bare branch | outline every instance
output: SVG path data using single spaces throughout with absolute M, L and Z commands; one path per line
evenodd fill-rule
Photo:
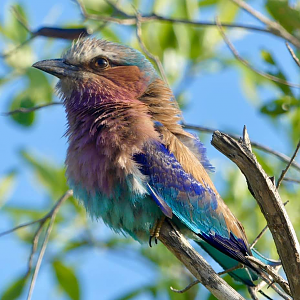
M 268 147 L 256 142 L 251 141 L 251 145 L 257 149 L 258 149 L 271 154 L 277 157 L 284 162 L 289 163 L 291 159 L 291 158 L 284 154 L 274 150 Z M 210 133 L 214 133 L 215 131 L 219 131 L 219 130 L 207 127 L 200 126 L 189 124 L 184 124 L 186 123 L 182 124 L 184 128 L 194 130 L 201 132 Z M 293 161 L 291 165 L 293 167 L 299 171 L 300 171 L 300 165 L 294 161 Z M 239 140 L 240 137 L 238 135 L 226 133 L 227 135 L 236 140 Z
M 218 20 L 218 18 L 216 18 L 216 20 L 217 26 L 224 40 L 228 47 L 231 51 L 235 58 L 239 61 L 245 66 L 261 76 L 275 82 L 277 82 L 291 87 L 300 88 L 300 85 L 292 83 L 277 77 L 261 71 L 252 66 L 250 63 L 240 56 L 238 52 L 230 41 L 228 37 L 226 35 L 221 24 Z
M 12 115 L 18 113 L 29 113 L 42 108 L 55 105 L 62 105 L 62 103 L 60 102 L 50 102 L 52 103 L 41 104 L 43 105 L 36 106 L 29 108 L 21 108 L 11 111 L 3 113 L 3 115 L 8 116 L 8 115 Z
M 282 172 L 279 178 L 276 186 L 277 188 L 278 189 L 287 172 L 294 160 L 295 159 L 300 147 L 300 139 L 293 154 L 288 164 L 284 170 Z
M 202 284 L 219 300 L 244 300 L 244 298 L 240 295 L 221 278 L 214 271 L 211 267 L 192 247 L 182 234 L 176 230 L 168 222 L 164 222 L 160 232 L 159 240 L 173 253 Z
M 272 21 L 262 14 L 254 9 L 248 4 L 242 0 L 230 0 L 246 11 L 261 22 L 265 24 L 267 27 L 270 33 L 272 33 L 277 36 L 281 37 L 285 39 L 291 43 L 299 49 L 300 49 L 300 41 L 296 37 L 292 35 L 283 28 L 279 23 Z
M 288 49 L 292 57 L 298 66 L 300 67 L 300 61 L 298 57 L 296 55 L 293 50 L 287 42 L 286 41 L 286 46 Z
M 245 146 L 243 142 L 237 142 L 229 136 L 216 131 L 213 135 L 212 145 L 235 163 L 241 170 L 245 176 L 249 187 L 258 203 L 270 229 L 285 272 L 287 276 L 290 285 L 291 293 L 295 300 L 300 300 L 300 284 L 299 280 L 300 272 L 300 247 L 296 236 L 295 231 L 287 214 L 277 189 L 257 161 L 255 155 Z

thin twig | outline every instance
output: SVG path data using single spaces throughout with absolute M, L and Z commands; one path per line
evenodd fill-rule
M 1 237 L 8 234 L 13 232 L 19 229 L 30 226 L 31 225 L 41 222 L 42 222 L 45 217 L 42 218 L 38 220 L 33 221 L 19 225 L 9 230 L 5 231 L 1 233 L 0 232 L 0 237 Z
M 157 66 L 162 77 L 165 83 L 170 87 L 169 83 L 162 64 L 159 58 L 151 53 L 147 48 L 144 43 L 142 39 L 142 31 L 140 19 L 140 14 L 137 10 L 136 12 L 136 20 L 137 18 L 136 27 L 136 34 L 139 44 L 143 51 L 148 57 L 154 61 Z M 178 103 L 174 96 L 174 101 L 173 101 L 178 109 L 181 111 Z M 181 117 L 183 121 L 183 117 L 181 113 Z
M 259 240 L 264 234 L 267 230 L 268 228 L 268 226 L 266 225 L 257 236 L 249 247 L 250 247 L 251 250 L 255 245 L 256 245 Z M 287 201 L 283 204 L 285 205 L 290 202 L 288 201 Z
M 66 192 L 54 206 L 45 216 L 37 220 L 25 223 L 17 226 L 11 229 L 4 232 L 0 233 L 0 237 L 13 232 L 17 230 L 37 223 L 42 223 L 44 222 L 51 217 L 53 213 L 57 208 L 59 206 L 61 206 L 61 202 L 67 200 L 62 197 L 67 197 L 68 199 L 71 195 L 72 197 L 72 191 L 70 190 Z
M 251 145 L 257 149 L 258 149 L 271 154 L 277 157 L 284 162 L 289 163 L 291 158 L 284 154 L 274 150 L 268 147 L 256 142 L 251 141 Z M 189 124 L 183 123 L 185 124 L 182 124 L 184 128 L 194 130 L 201 132 L 209 133 L 213 133 L 216 131 L 221 131 L 221 130 L 195 125 Z M 299 171 L 300 171 L 300 165 L 294 161 L 293 160 L 292 165 L 292 166 Z M 236 140 L 240 140 L 238 135 L 226 133 L 228 135 Z
M 250 69 L 254 72 L 262 76 L 263 77 L 275 82 L 286 85 L 291 87 L 300 88 L 300 85 L 296 84 L 290 82 L 277 77 L 261 71 L 252 66 L 249 62 L 240 56 L 238 52 L 225 33 L 225 32 L 221 24 L 218 19 L 217 17 L 216 19 L 216 23 L 220 33 L 222 36 L 224 41 L 227 45 L 236 59 L 242 63 L 245 66 Z
M 200 283 L 200 281 L 199 280 L 195 280 L 183 289 L 181 290 L 176 289 L 172 287 L 170 287 L 171 290 L 176 293 L 184 293 L 194 286 Z
M 52 209 L 46 216 L 48 216 L 47 219 L 50 218 L 50 221 L 46 231 L 45 236 L 37 261 L 31 281 L 29 290 L 28 295 L 26 299 L 29 300 L 31 299 L 33 291 L 37 277 L 42 261 L 48 242 L 50 235 L 55 219 L 60 207 L 67 199 L 73 195 L 73 191 L 72 190 L 68 190 L 58 201 Z M 35 238 L 34 242 L 37 244 L 38 242 L 38 238 Z M 43 219 L 42 222 L 46 222 Z
M 39 238 L 41 233 L 43 229 L 44 223 L 45 225 L 46 220 L 44 221 L 42 221 L 39 226 L 37 231 L 36 232 L 33 239 L 31 252 L 29 258 L 28 262 L 28 266 L 27 275 L 29 275 L 32 269 L 33 262 L 33 258 L 38 246 Z
M 136 12 L 136 35 L 140 46 L 145 54 L 156 63 L 157 66 L 163 79 L 168 86 L 169 86 L 169 84 L 161 62 L 159 58 L 151 53 L 146 47 L 142 39 L 142 31 L 141 27 L 140 16 L 139 12 Z
M 43 105 L 36 106 L 29 108 L 21 108 L 11 111 L 3 113 L 3 115 L 7 116 L 10 115 L 18 113 L 29 113 L 42 108 L 55 105 L 62 105 L 62 103 L 60 102 L 50 102 L 52 103 L 41 104 Z
M 11 50 L 10 50 L 6 53 L 4 53 L 0 54 L 0 57 L 5 58 L 6 58 L 12 55 L 17 52 L 17 51 L 28 43 L 32 40 L 33 40 L 34 36 L 30 36 L 30 37 L 20 44 Z
M 118 7 L 117 8 L 119 13 L 121 13 L 124 18 L 120 18 L 116 17 L 106 16 L 91 14 L 87 13 L 84 5 L 81 0 L 75 0 L 79 7 L 82 15 L 85 19 L 89 19 L 101 21 L 105 22 L 109 22 L 123 25 L 128 26 L 136 25 L 137 21 L 135 15 L 130 15 L 125 12 Z M 171 23 L 178 23 L 196 26 L 216 26 L 216 22 L 207 22 L 193 21 L 184 19 L 170 18 L 162 16 L 153 13 L 148 15 L 140 15 L 140 22 L 145 23 L 155 21 L 159 21 Z M 260 27 L 254 26 L 235 23 L 236 24 L 226 23 L 222 23 L 222 27 L 236 28 L 257 31 L 266 33 L 270 33 L 268 29 L 265 29 Z M 115 5 L 111 2 L 108 3 L 115 8 Z
M 252 256 L 248 256 L 247 259 L 253 263 L 255 263 L 256 264 L 270 275 L 274 281 L 274 282 L 278 283 L 283 290 L 288 294 L 291 295 L 290 287 L 289 286 L 288 282 L 284 280 L 281 276 L 276 273 L 272 267 L 267 265 L 263 263 L 258 259 Z
M 229 23 L 222 23 L 222 27 L 233 28 L 237 28 L 272 34 L 287 40 L 292 44 L 298 48 L 300 48 L 300 41 L 295 37 L 290 34 L 281 26 L 275 22 L 269 20 L 252 9 L 250 11 L 252 15 L 253 15 L 265 24 L 266 24 L 267 28 L 236 23 L 233 24 Z M 118 8 L 119 12 L 122 14 L 123 18 L 120 18 L 108 16 L 104 16 L 92 14 L 88 14 L 81 0 L 75 0 L 78 5 L 84 18 L 86 19 L 109 22 L 128 26 L 132 25 L 136 25 L 137 21 L 135 15 L 130 15 Z M 199 27 L 212 26 L 217 26 L 216 22 L 210 21 L 193 21 L 184 19 L 170 18 L 159 15 L 154 13 L 147 15 L 140 15 L 140 23 L 145 23 L 154 21 L 158 21 L 170 23 L 175 24 L 183 24 L 195 26 Z M 243 1 L 231 0 L 243 8 L 248 10 L 244 7 L 238 3 Z M 111 1 L 109 5 L 114 5 Z
M 300 184 L 300 179 L 296 179 L 288 177 L 284 177 L 283 180 L 288 182 L 292 182 Z
M 243 269 L 244 267 L 244 265 L 240 264 L 237 265 L 231 268 L 225 270 L 218 273 L 219 276 L 230 273 L 231 272 L 238 269 Z
M 285 39 L 291 43 L 299 49 L 300 49 L 300 41 L 294 36 L 285 30 L 280 24 L 269 19 L 265 16 L 251 7 L 251 6 L 242 0 L 230 0 L 246 11 L 254 17 L 261 22 L 266 25 L 269 32 L 284 39 Z
M 277 188 L 278 189 L 287 172 L 294 160 L 295 159 L 300 147 L 300 139 L 293 154 L 288 164 L 284 170 L 282 172 L 279 178 L 276 186 Z
M 298 66 L 300 67 L 300 61 L 298 57 L 296 55 L 293 50 L 288 43 L 289 42 L 286 42 L 286 46 L 290 53 L 292 57 Z
M 11 10 L 13 13 L 18 22 L 25 28 L 25 30 L 29 32 L 30 34 L 31 32 L 31 30 L 28 25 L 26 21 L 20 13 L 16 8 L 17 7 L 13 6 L 12 5 Z

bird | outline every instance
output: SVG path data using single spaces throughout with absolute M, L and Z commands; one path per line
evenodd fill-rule
M 59 78 L 56 89 L 64 105 L 67 118 L 67 126 L 68 148 L 66 158 L 66 176 L 75 196 L 84 206 L 88 214 L 95 219 L 102 219 L 114 232 L 126 234 L 141 242 L 158 238 L 162 223 L 169 220 L 183 232 L 187 233 L 225 269 L 229 269 L 241 263 L 247 267 L 229 272 L 232 277 L 252 288 L 261 273 L 246 257 L 254 256 L 266 264 L 276 266 L 276 262 L 262 256 L 258 251 L 250 248 L 244 228 L 222 199 L 209 176 L 214 169 L 207 157 L 205 146 L 196 135 L 186 131 L 180 123 L 181 112 L 174 100 L 174 96 L 168 85 L 162 80 L 149 60 L 139 50 L 123 45 L 98 38 L 82 38 L 77 40 L 61 58 L 44 60 L 37 62 L 32 66 Z

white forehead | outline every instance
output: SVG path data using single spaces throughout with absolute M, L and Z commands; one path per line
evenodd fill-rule
M 107 58 L 113 61 L 119 60 L 123 56 L 134 54 L 135 51 L 132 48 L 106 41 L 107 40 L 101 40 L 93 38 L 87 39 L 79 39 L 77 42 L 73 43 L 72 47 L 64 54 L 62 58 L 72 64 L 77 64 L 87 62 L 98 56 L 108 57 Z

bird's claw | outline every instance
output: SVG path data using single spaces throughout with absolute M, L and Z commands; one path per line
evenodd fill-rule
M 162 218 L 155 222 L 154 226 L 153 227 L 150 231 L 149 246 L 152 247 L 152 240 L 154 237 L 155 244 L 158 244 L 158 239 L 160 232 L 161 227 L 165 219 L 165 217 L 162 217 Z

